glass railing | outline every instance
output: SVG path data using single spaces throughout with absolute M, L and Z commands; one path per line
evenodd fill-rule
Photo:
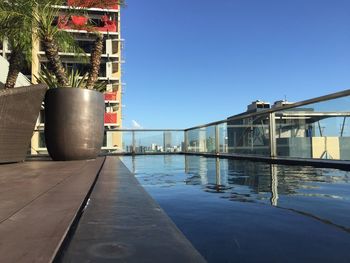
M 179 153 L 183 151 L 184 143 L 184 130 L 159 130 L 155 129 L 143 130 L 121 129 L 115 130 L 111 130 L 105 129 L 105 138 L 104 145 L 102 149 L 103 153 L 130 153 L 141 154 L 164 153 Z
M 350 160 L 350 89 L 340 92 L 300 102 L 244 114 L 237 115 L 221 121 L 199 126 L 185 130 L 186 145 L 185 150 L 189 153 L 198 153 L 223 155 L 295 158 L 339 160 Z
M 101 150 L 101 154 L 145 154 L 168 153 L 180 153 L 184 151 L 184 130 L 174 130 L 144 129 L 140 130 L 130 129 L 109 129 L 106 126 L 103 144 Z M 45 144 L 44 130 L 43 126 L 39 126 L 34 132 L 32 139 L 31 150 L 30 148 L 31 155 L 47 155 L 47 150 Z
M 275 118 L 276 156 L 283 156 L 292 157 L 348 160 L 350 159 L 350 96 L 339 98 L 305 105 L 298 107 L 285 110 L 281 110 L 274 113 Z
M 247 155 L 257 155 L 270 156 L 270 143 L 269 120 L 269 115 L 259 115 L 259 116 L 235 119 L 229 120 L 213 125 L 191 129 L 185 131 L 186 135 L 187 143 L 186 151 L 193 153 L 236 154 Z
M 231 117 L 225 120 L 220 121 L 183 130 L 172 129 L 110 129 L 106 126 L 104 144 L 102 154 L 142 154 L 165 153 L 185 153 L 244 156 L 316 159 L 350 160 L 350 89 L 340 92 L 300 102 L 254 112 L 249 112 Z M 32 141 L 31 154 L 47 153 L 44 141 L 43 126 L 35 131 Z

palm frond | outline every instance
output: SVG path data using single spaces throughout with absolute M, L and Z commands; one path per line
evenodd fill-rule
M 105 92 L 108 84 L 108 81 L 100 81 L 96 82 L 94 86 L 94 90 L 101 92 Z
M 88 75 L 86 72 L 83 76 L 79 71 L 79 70 L 72 69 L 72 70 L 68 72 L 68 80 L 69 84 L 68 88 L 78 88 L 82 89 L 86 88 L 86 84 Z M 43 66 L 39 74 L 35 78 L 38 83 L 42 83 L 47 85 L 50 88 L 58 88 L 62 86 L 60 86 L 56 77 L 47 67 Z M 105 81 L 101 81 L 103 82 L 96 83 L 94 89 L 101 92 L 106 90 L 107 82 Z
M 57 32 L 55 39 L 60 49 L 60 51 L 65 52 L 74 53 L 76 56 L 79 62 L 83 63 L 87 63 L 88 62 L 88 58 L 85 51 L 80 47 L 77 41 L 76 41 L 71 33 L 66 31 L 61 30 Z

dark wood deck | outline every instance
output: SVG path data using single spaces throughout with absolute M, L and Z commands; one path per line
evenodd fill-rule
M 85 199 L 104 161 L 103 157 L 96 160 L 88 161 L 56 162 L 48 161 L 29 161 L 24 163 L 1 165 L 0 170 L 0 262 L 48 262 L 52 261 L 60 245 Z
M 170 219 L 148 194 L 131 173 L 117 157 L 108 157 L 90 161 L 57 162 L 47 161 L 29 161 L 24 163 L 0 165 L 0 263 L 15 262 L 120 262 L 206 262 L 203 258 L 178 229 Z M 84 207 L 89 197 L 88 205 Z

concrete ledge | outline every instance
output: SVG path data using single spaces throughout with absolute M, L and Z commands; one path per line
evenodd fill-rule
M 169 218 L 142 187 L 134 176 L 117 157 L 107 157 L 107 158 L 90 198 L 89 202 L 70 241 L 56 260 L 56 262 L 146 262 L 154 263 L 161 262 L 206 262 L 203 258 Z
M 0 166 L 0 262 L 51 262 L 54 257 L 73 221 L 85 200 L 86 196 L 93 184 L 100 169 L 104 162 L 104 158 L 98 158 L 97 160 L 85 161 L 61 162 L 39 161 L 5 165 Z

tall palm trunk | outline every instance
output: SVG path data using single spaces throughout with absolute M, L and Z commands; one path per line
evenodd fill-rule
M 89 74 L 86 86 L 87 89 L 93 89 L 98 79 L 99 73 L 100 71 L 101 57 L 103 50 L 103 35 L 99 33 L 98 33 L 95 41 L 94 44 L 90 59 L 90 65 Z
M 24 61 L 24 54 L 19 50 L 13 49 L 10 55 L 9 67 L 9 71 L 8 73 L 6 82 L 4 88 L 6 89 L 10 88 L 14 88 L 20 71 L 23 65 Z
M 67 76 L 61 60 L 59 56 L 59 50 L 57 45 L 53 39 L 54 38 L 46 37 L 43 40 L 43 47 L 47 58 L 49 62 L 49 66 L 55 75 L 60 86 L 65 87 L 69 86 Z

